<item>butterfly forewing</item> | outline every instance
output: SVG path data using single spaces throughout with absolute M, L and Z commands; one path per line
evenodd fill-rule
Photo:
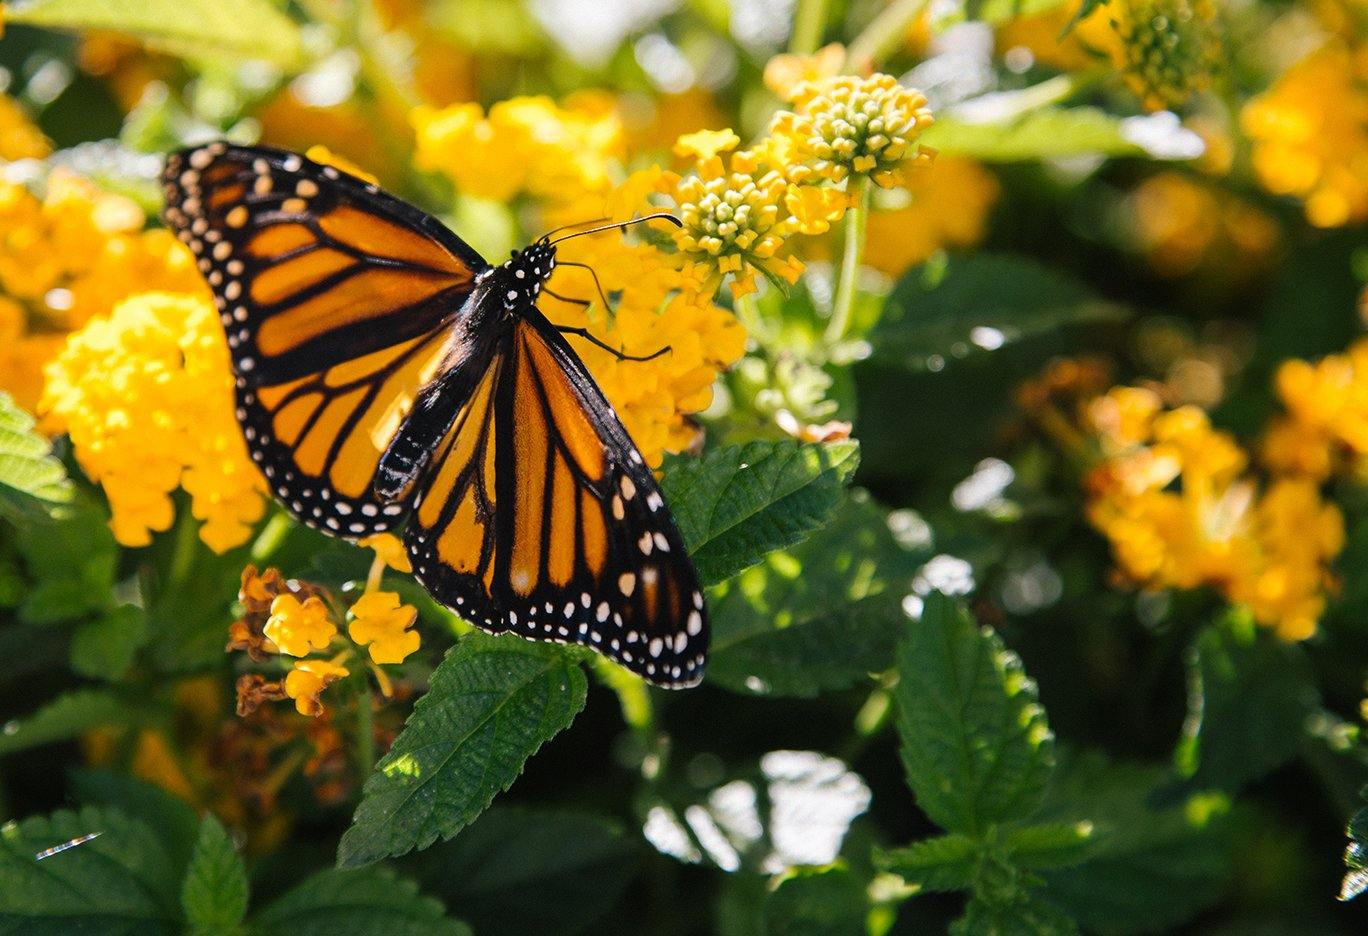
M 708 640 L 704 603 L 695 572 L 650 471 L 574 353 L 535 309 L 529 309 L 501 342 L 488 375 L 452 428 L 406 534 L 416 573 L 434 595 L 483 628 L 537 639 L 584 643 L 654 682 L 675 686 L 693 685 L 701 678 Z
M 358 537 L 391 528 L 403 519 L 404 503 L 376 501 L 371 491 L 378 461 L 400 427 L 420 387 L 434 376 L 450 352 L 448 324 L 487 264 L 439 223 L 358 178 L 290 153 L 215 143 L 170 157 L 164 177 L 167 222 L 192 251 L 213 292 L 227 336 L 237 379 L 238 414 L 250 451 L 282 503 L 302 521 L 329 532 Z

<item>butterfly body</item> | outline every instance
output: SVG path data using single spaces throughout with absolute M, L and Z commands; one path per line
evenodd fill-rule
M 218 143 L 171 155 L 164 176 L 168 223 L 195 256 L 215 296 L 234 362 L 238 418 L 250 453 L 279 501 L 300 521 L 331 535 L 355 538 L 401 528 L 416 576 L 437 599 L 485 630 L 590 646 L 659 685 L 681 688 L 701 680 L 708 640 L 705 603 L 691 561 L 648 466 L 564 335 L 535 305 L 556 265 L 555 245 L 544 238 L 493 267 L 436 220 L 359 179 L 288 152 Z

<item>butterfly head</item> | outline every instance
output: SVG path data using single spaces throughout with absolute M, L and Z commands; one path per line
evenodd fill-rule
M 515 250 L 498 271 L 498 285 L 502 293 L 504 307 L 510 311 L 536 301 L 555 267 L 556 247 L 542 240 L 520 251 Z

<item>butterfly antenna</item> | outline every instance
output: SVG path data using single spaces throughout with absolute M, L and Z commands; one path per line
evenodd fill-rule
M 563 231 L 580 226 L 599 224 L 609 220 L 607 216 L 579 222 L 574 222 L 562 225 L 546 233 L 539 238 L 538 242 L 544 244 L 548 242 L 550 238 Z
M 605 311 L 612 312 L 611 306 L 595 270 L 587 264 L 571 261 L 559 260 L 557 266 L 563 266 L 581 268 L 587 270 L 593 279 L 600 298 L 603 302 Z
M 683 227 L 683 222 L 675 216 L 667 212 L 660 212 L 623 221 L 600 226 L 566 235 L 546 242 L 549 247 L 566 240 L 610 230 L 621 229 L 634 225 L 654 220 L 667 220 L 679 227 Z

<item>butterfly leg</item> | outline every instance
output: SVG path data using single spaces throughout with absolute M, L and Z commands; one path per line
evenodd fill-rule
M 555 326 L 557 330 L 563 334 L 572 334 L 587 340 L 596 346 L 612 354 L 620 361 L 631 361 L 642 362 L 652 360 L 672 350 L 670 345 L 665 346 L 651 354 L 642 356 L 630 355 L 616 349 L 597 338 L 584 327 Z

